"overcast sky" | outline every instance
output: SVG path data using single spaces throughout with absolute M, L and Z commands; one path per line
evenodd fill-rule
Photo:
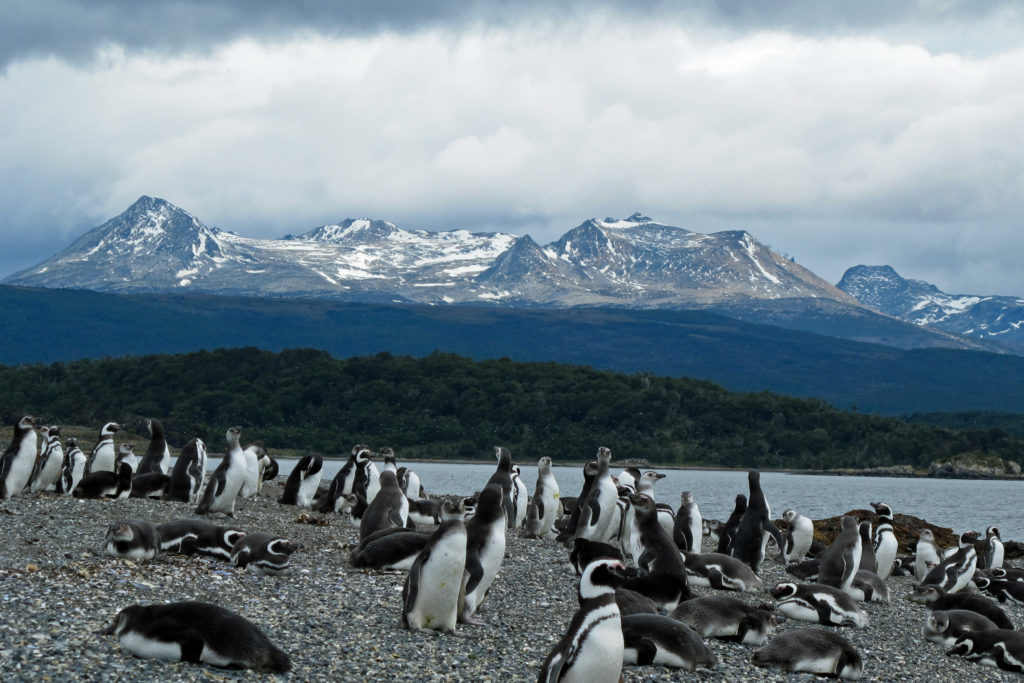
M 658 220 L 704 233 L 741 228 L 833 283 L 853 264 L 886 264 L 951 293 L 1024 294 L 1024 13 L 1019 2 L 846 0 L 767 3 L 758 0 L 678 4 L 654 2 L 393 2 L 157 0 L 7 0 L 0 10 L 0 278 L 51 256 L 87 230 L 118 214 L 142 194 L 163 197 L 211 225 L 253 237 L 277 237 L 355 216 L 388 219 L 405 228 L 500 230 L 549 242 L 589 217 L 622 217 L 640 210 Z

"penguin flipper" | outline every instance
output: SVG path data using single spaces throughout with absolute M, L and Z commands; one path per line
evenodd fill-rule
M 641 637 L 634 641 L 632 639 L 627 646 L 636 650 L 637 654 L 636 665 L 653 665 L 657 652 L 657 647 L 654 642 L 646 638 Z
M 536 509 L 537 519 L 544 519 L 544 503 L 540 496 L 535 496 L 533 502 Z
M 553 654 L 552 658 L 542 670 L 538 679 L 538 683 L 557 683 L 561 678 L 562 670 L 569 653 L 558 652 Z
M 483 577 L 484 571 L 479 559 L 476 555 L 470 556 L 467 555 L 465 569 L 465 594 L 471 594 L 480 583 Z
M 181 660 L 192 663 L 200 663 L 205 644 L 204 640 L 199 634 L 188 628 L 178 639 L 181 652 Z
M 400 513 L 396 510 L 392 508 L 388 514 L 388 519 L 395 527 L 402 528 L 406 526 L 403 522 L 401 518 Z
M 596 496 L 591 496 L 586 503 L 590 511 L 589 526 L 596 526 L 599 522 L 600 514 L 601 510 L 599 502 Z
M 772 535 L 775 540 L 780 553 L 779 558 L 780 556 L 782 562 L 785 563 L 784 557 L 785 549 L 785 540 L 781 532 L 773 522 L 769 519 L 764 519 L 762 522 L 762 530 Z
M 829 605 L 819 601 L 816 605 L 816 611 L 817 611 L 820 624 L 833 626 L 837 624 L 832 621 L 832 611 Z

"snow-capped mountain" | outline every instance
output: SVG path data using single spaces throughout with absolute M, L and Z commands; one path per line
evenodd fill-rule
M 853 305 L 857 302 L 810 272 L 770 250 L 744 231 L 706 235 L 666 225 L 636 213 L 626 219 L 588 220 L 543 247 L 528 236 L 458 230 L 437 232 L 402 229 L 387 221 L 351 219 L 280 239 L 255 239 L 206 227 L 193 215 L 161 199 L 142 197 L 121 215 L 92 230 L 56 256 L 6 279 L 5 283 L 30 286 L 78 288 L 118 292 L 154 292 L 181 291 L 238 295 L 324 297 L 352 300 L 433 303 L 496 303 L 537 306 L 612 305 L 652 308 L 703 305 L 740 299 L 829 298 Z
M 837 287 L 871 308 L 914 324 L 987 341 L 992 341 L 1019 349 L 1024 347 L 1024 299 L 1006 296 L 957 295 L 944 293 L 935 286 L 923 281 L 903 278 L 890 266 L 872 266 L 858 265 L 845 271 Z

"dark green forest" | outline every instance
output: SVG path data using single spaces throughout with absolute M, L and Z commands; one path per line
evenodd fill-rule
M 935 425 L 837 410 L 821 400 L 792 398 L 770 393 L 734 393 L 706 381 L 604 371 L 557 363 L 517 362 L 506 359 L 477 361 L 442 352 L 419 358 L 384 354 L 339 360 L 320 350 L 286 350 L 278 353 L 246 348 L 180 354 L 0 367 L 0 413 L 8 425 L 24 414 L 33 414 L 52 424 L 97 425 L 112 420 L 135 426 L 154 416 L 163 422 L 174 447 L 197 435 L 218 452 L 227 426 L 242 425 L 244 441 L 262 440 L 269 449 L 294 449 L 344 457 L 355 442 L 394 447 L 402 458 L 492 458 L 492 445 L 507 445 L 521 463 L 547 454 L 560 461 L 591 459 L 598 446 L 609 445 L 616 459 L 646 458 L 650 463 L 732 467 L 799 468 L 873 467 L 900 464 L 925 467 L 933 460 L 971 452 L 1020 461 L 1024 442 L 999 426 L 953 429 Z

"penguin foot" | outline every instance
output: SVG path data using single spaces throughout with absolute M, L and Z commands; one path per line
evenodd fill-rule
M 490 624 L 482 619 L 470 616 L 465 617 L 460 617 L 458 621 L 463 624 L 477 626 L 490 626 Z

